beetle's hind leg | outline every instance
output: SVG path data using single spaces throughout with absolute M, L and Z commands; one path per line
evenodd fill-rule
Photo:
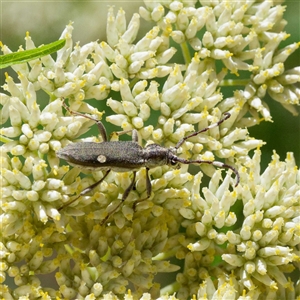
M 57 210 L 59 211 L 73 203 L 81 197 L 90 192 L 95 188 L 102 183 L 102 182 L 107 176 L 111 170 L 108 170 L 100 180 L 91 185 L 85 189 L 76 197 L 70 201 L 66 203 L 61 207 Z
M 133 174 L 133 178 L 129 186 L 124 192 L 121 200 L 119 204 L 111 211 L 108 214 L 101 222 L 101 225 L 103 225 L 108 219 L 111 216 L 117 211 L 127 198 L 129 194 L 133 189 L 135 184 L 136 175 L 136 171 L 134 171 Z
M 147 197 L 142 199 L 136 200 L 133 205 L 133 209 L 135 212 L 136 208 L 137 204 L 138 204 L 150 198 L 152 190 L 152 187 L 149 175 L 149 168 L 146 168 L 146 187 Z
M 134 170 L 133 174 L 133 178 L 132 181 L 130 185 L 125 191 L 119 204 L 110 212 L 108 214 L 105 218 L 105 219 L 102 220 L 101 225 L 103 225 L 108 219 L 111 216 L 117 211 L 127 198 L 130 192 L 134 189 L 136 176 L 136 172 Z M 146 168 L 146 185 L 147 197 L 142 199 L 136 200 L 133 205 L 133 209 L 135 212 L 136 208 L 137 204 L 138 204 L 150 198 L 152 190 L 151 181 L 150 182 L 149 172 L 149 168 Z
M 98 128 L 100 134 L 104 142 L 105 140 L 105 143 L 108 139 L 107 138 L 107 133 L 105 128 L 102 122 L 101 121 L 94 118 L 89 115 L 85 114 L 75 111 L 71 110 L 71 108 L 67 106 L 67 105 L 63 100 L 62 104 L 67 111 L 72 115 L 77 115 L 91 120 L 95 122 Z

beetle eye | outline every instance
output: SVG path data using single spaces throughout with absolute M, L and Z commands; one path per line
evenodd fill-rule
M 171 165 L 174 166 L 178 164 L 179 163 L 175 160 L 171 160 Z

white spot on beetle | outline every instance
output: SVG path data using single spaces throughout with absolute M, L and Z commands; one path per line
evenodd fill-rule
M 101 163 L 107 162 L 105 161 L 107 160 L 106 156 L 102 155 L 99 155 L 97 158 L 97 160 Z

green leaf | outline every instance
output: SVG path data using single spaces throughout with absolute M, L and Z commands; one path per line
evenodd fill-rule
M 55 52 L 62 48 L 65 44 L 66 42 L 65 38 L 40 47 L 38 48 L 16 52 L 0 56 L 0 69 L 5 68 L 12 65 L 24 63 L 47 55 Z

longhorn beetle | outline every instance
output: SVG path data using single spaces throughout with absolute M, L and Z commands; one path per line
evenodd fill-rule
M 136 175 L 136 171 L 143 167 L 146 167 L 146 185 L 147 197 L 143 199 L 135 201 L 133 208 L 140 202 L 150 197 L 152 188 L 149 176 L 149 169 L 159 166 L 168 165 L 175 167 L 179 164 L 210 164 L 218 167 L 231 169 L 236 175 L 236 186 L 238 185 L 240 178 L 238 171 L 233 167 L 227 164 L 218 161 L 196 160 L 188 160 L 177 156 L 176 153 L 180 146 L 188 139 L 218 126 L 231 116 L 228 112 L 224 113 L 224 117 L 217 122 L 201 130 L 195 132 L 183 138 L 172 148 L 166 148 L 157 144 L 149 144 L 144 148 L 138 144 L 138 135 L 136 130 L 123 131 L 118 133 L 120 135 L 132 131 L 132 141 L 108 141 L 106 130 L 102 122 L 88 115 L 73 111 L 63 102 L 63 105 L 70 114 L 81 116 L 94 121 L 97 125 L 103 141 L 99 143 L 95 142 L 80 142 L 68 144 L 66 147 L 56 152 L 58 157 L 67 161 L 70 165 L 89 170 L 95 171 L 100 170 L 105 172 L 101 179 L 85 189 L 71 201 L 62 206 L 59 210 L 72 203 L 82 196 L 93 190 L 97 186 L 106 178 L 111 170 L 118 172 L 124 172 L 133 171 L 133 177 L 131 183 L 124 192 L 120 202 L 106 217 L 100 224 L 104 224 L 111 215 L 118 210 L 118 209 L 128 196 L 130 192 L 134 187 Z

